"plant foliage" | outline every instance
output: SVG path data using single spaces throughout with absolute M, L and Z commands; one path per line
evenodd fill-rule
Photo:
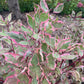
M 17 24 L 16 26 L 14 22 L 11 22 L 11 15 L 12 14 L 8 15 L 7 19 L 3 20 L 2 16 L 0 16 L 0 25 L 6 26 L 7 29 L 2 29 L 2 32 L 0 32 L 0 36 L 1 36 L 0 40 L 2 43 L 2 41 L 7 45 L 9 45 L 7 48 L 4 44 L 0 45 L 0 51 L 1 51 L 0 55 L 0 59 L 5 59 L 4 64 L 1 63 L 0 68 L 0 75 L 5 79 L 5 83 L 3 84 L 58 84 L 59 82 L 62 83 L 66 84 L 67 83 L 71 83 L 68 78 L 70 72 L 73 77 L 73 81 L 82 82 L 83 77 L 79 75 L 82 73 L 79 73 L 80 71 L 84 66 L 82 62 L 83 62 L 84 58 L 84 43 L 73 43 L 71 38 L 67 37 L 67 38 L 60 39 L 58 35 L 58 37 L 54 37 L 52 36 L 52 32 L 58 29 L 60 29 L 63 24 L 63 22 L 56 19 L 54 19 L 50 16 L 47 4 L 46 4 L 45 0 L 41 0 L 40 5 L 35 5 L 35 13 L 34 17 L 31 17 L 31 15 L 27 15 L 28 22 L 29 26 L 27 28 L 26 26 L 21 24 L 21 22 L 17 22 L 16 24 Z M 74 61 L 70 64 L 69 65 L 68 61 L 72 60 Z M 55 10 L 57 13 L 62 10 Z M 57 5 L 56 9 L 60 8 L 59 7 L 59 5 Z M 84 37 L 80 39 L 84 40 Z M 73 65 L 75 66 L 72 66 Z

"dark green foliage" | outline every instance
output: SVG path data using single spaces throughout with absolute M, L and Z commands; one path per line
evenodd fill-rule
M 19 0 L 20 8 L 21 12 L 30 12 L 34 10 L 34 4 L 33 3 L 39 4 L 40 0 Z
M 8 4 L 4 1 L 6 0 L 0 0 L 0 12 L 4 11 L 8 11 Z
M 79 9 L 78 10 L 77 5 L 80 0 L 68 0 L 70 1 L 64 0 L 64 8 L 62 12 L 60 13 L 63 15 L 67 15 L 72 13 L 72 10 L 78 11 Z
M 68 15 L 72 13 L 72 9 L 73 10 L 77 12 L 79 11 L 79 8 L 77 8 L 77 5 L 80 0 L 49 0 L 51 1 L 47 0 L 47 2 L 49 9 L 53 10 L 56 6 L 58 2 L 59 3 L 64 3 L 64 8 L 62 12 L 59 14 L 64 15 Z
M 58 1 L 61 1 L 59 0 L 46 0 L 46 1 L 48 5 L 49 9 L 54 9 L 57 5 Z
M 39 4 L 40 0 L 18 0 L 19 2 L 21 12 L 30 12 L 34 10 L 34 4 L 33 3 Z M 8 11 L 8 7 L 7 2 L 4 1 L 6 0 L 0 0 L 0 12 L 4 11 Z

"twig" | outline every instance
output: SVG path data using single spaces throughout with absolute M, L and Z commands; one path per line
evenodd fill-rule
M 76 64 L 76 62 L 80 61 L 84 58 L 84 54 L 83 56 L 79 58 L 75 61 L 69 65 L 63 68 L 62 71 L 67 68 L 74 64 Z
M 61 68 L 62 65 L 64 61 L 63 59 L 62 61 L 59 68 Z

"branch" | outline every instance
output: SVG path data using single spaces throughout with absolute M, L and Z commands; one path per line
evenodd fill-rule
M 62 71 L 67 68 L 74 64 L 76 64 L 76 62 L 80 61 L 84 58 L 84 54 L 83 56 L 79 58 L 75 61 L 69 65 L 63 68 Z

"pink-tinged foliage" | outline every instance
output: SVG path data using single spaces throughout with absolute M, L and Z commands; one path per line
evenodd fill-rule
M 46 12 L 49 12 L 49 9 L 47 4 L 45 0 L 41 0 L 40 3 L 41 8 L 44 12 L 48 13 Z
M 59 3 L 56 7 L 56 9 L 55 7 L 53 13 L 58 13 L 62 12 L 63 8 L 64 8 L 64 4 L 63 3 Z
M 57 23 L 65 24 L 63 22 L 63 21 L 58 20 Z
M 15 39 L 10 39 L 14 42 L 15 46 L 27 47 L 25 46 L 27 45 L 23 45 L 19 43 L 17 43 Z
M 54 84 L 52 83 L 58 84 L 58 78 L 62 78 L 62 76 L 65 78 L 63 81 L 63 79 L 59 81 L 65 83 L 65 79 L 66 79 L 67 82 L 70 83 L 66 76 L 68 76 L 68 74 L 69 72 L 75 70 L 73 69 L 78 70 L 75 68 L 80 68 L 80 69 L 84 67 L 82 62 L 84 58 L 84 46 L 83 42 L 84 38 L 83 36 L 84 34 L 81 34 L 81 39 L 82 43 L 74 43 L 72 38 L 70 36 L 61 38 L 58 36 L 52 36 L 53 31 L 58 30 L 61 26 L 60 27 L 61 23 L 63 25 L 64 23 L 62 21 L 50 18 L 50 16 L 47 4 L 45 1 L 46 0 L 41 0 L 40 4 L 41 6 L 42 7 L 38 6 L 35 9 L 35 14 L 33 17 L 29 15 L 27 15 L 27 20 L 29 25 L 27 27 L 22 24 L 20 25 L 20 29 L 18 29 L 18 30 L 14 28 L 14 31 L 8 30 L 6 33 L 8 34 L 2 37 L 4 38 L 3 40 L 6 42 L 4 39 L 8 39 L 7 42 L 7 43 L 10 42 L 9 44 L 10 48 L 7 48 L 6 52 L 4 52 L 5 48 L 3 44 L 3 46 L 0 50 L 2 53 L 0 53 L 0 57 L 2 56 L 5 61 L 6 64 L 8 64 L 7 68 L 9 69 L 10 67 L 10 70 L 5 70 L 4 72 L 8 74 L 6 75 L 12 74 L 9 72 L 14 71 L 11 76 L 6 77 L 5 82 L 6 84 L 7 82 L 7 80 L 15 77 L 16 79 L 17 84 L 19 83 L 30 84 Z M 63 8 L 60 9 L 59 7 L 64 5 L 62 4 L 64 3 L 58 3 L 55 13 L 60 13 L 60 10 L 61 12 Z M 69 60 L 71 60 L 73 61 L 70 65 Z M 75 76 L 76 78 L 76 75 L 72 75 Z M 71 65 L 74 65 L 74 68 L 73 66 Z M 83 79 L 83 77 L 80 78 Z M 10 17 L 9 20 L 11 19 Z M 4 69 L 3 66 L 2 68 Z M 59 8 L 59 10 L 57 9 Z M 25 77 L 26 75 L 26 79 Z M 8 25 L 7 26 L 8 28 Z M 3 52 L 2 51 L 3 49 Z
M 19 34 L 21 32 L 14 31 L 12 32 L 11 33 Z
M 75 58 L 79 56 L 75 55 L 72 55 L 68 53 L 67 53 L 60 55 L 61 59 L 66 59 L 64 60 L 69 59 L 70 60 Z
M 10 53 L 4 53 L 7 55 L 11 55 L 15 58 L 19 56 L 19 54 L 12 53 L 8 52 Z
M 16 44 L 18 43 L 14 40 L 16 39 L 12 39 L 12 41 Z
M 19 78 L 18 80 L 16 74 L 13 75 L 9 76 L 8 76 L 5 81 L 4 83 L 9 83 L 7 84 L 12 83 L 14 84 L 14 81 L 11 81 L 11 79 L 15 79 L 15 83 L 19 84 L 18 83 L 20 82 Z

